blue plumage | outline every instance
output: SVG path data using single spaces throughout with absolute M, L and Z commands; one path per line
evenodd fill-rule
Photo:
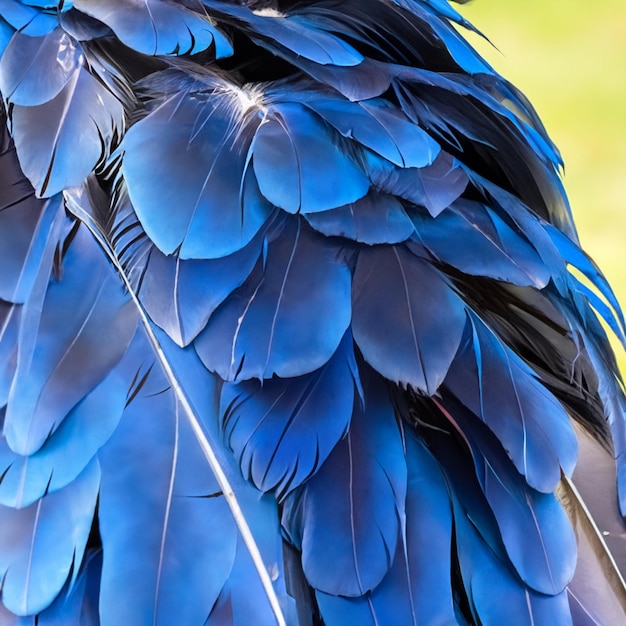
M 624 522 L 626 507 L 626 395 L 599 316 L 624 340 L 624 317 L 605 277 L 581 249 L 559 175 L 560 157 L 528 101 L 478 56 L 456 28 L 474 29 L 446 0 L 335 0 L 223 2 L 218 0 L 5 0 L 0 7 L 0 85 L 3 125 L 0 158 L 0 626 L 171 626 L 339 626 L 616 625 L 626 617 Z M 608 551 L 597 528 L 610 530 Z

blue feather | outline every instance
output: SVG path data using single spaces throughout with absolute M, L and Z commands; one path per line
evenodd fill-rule
M 341 236 L 366 244 L 399 243 L 407 240 L 414 233 L 414 226 L 401 202 L 394 196 L 384 193 L 371 190 L 366 196 L 348 205 L 327 211 L 306 214 L 305 218 L 309 224 L 319 232 L 327 236 Z
M 202 0 L 204 5 L 215 11 L 221 12 L 236 19 L 239 26 L 249 27 L 251 36 L 260 43 L 267 43 L 275 49 L 288 51 L 311 61 L 324 65 L 329 64 L 346 67 L 352 67 L 362 62 L 363 56 L 354 48 L 334 34 L 318 28 L 307 15 L 295 13 L 287 14 L 276 11 L 252 11 L 247 7 L 211 0 Z
M 58 23 L 58 15 L 44 12 L 19 0 L 7 0 L 3 3 L 2 12 L 2 17 L 13 29 L 18 30 L 25 35 L 36 37 L 44 36 L 55 28 Z
M 94 0 L 74 0 L 75 8 L 107 24 L 124 44 L 142 53 L 149 55 L 175 55 L 199 53 L 210 46 L 214 47 L 216 59 L 231 56 L 233 50 L 228 38 L 216 28 L 207 16 L 188 9 L 185 5 L 159 0 L 144 0 L 138 3 L 121 0 L 109 0 L 105 3 Z
M 361 250 L 356 265 L 353 282 L 353 316 L 352 325 L 355 341 L 362 352 L 365 360 L 388 379 L 433 394 L 443 380 L 458 348 L 466 322 L 465 305 L 440 273 L 428 263 L 400 247 L 380 246 Z
M 22 456 L 13 452 L 4 438 L 0 439 L 0 472 L 3 478 L 0 484 L 0 504 L 18 508 L 30 505 L 47 493 L 51 493 L 71 483 L 88 464 L 116 428 L 123 412 L 127 394 L 128 368 L 125 357 L 118 367 L 101 383 L 72 409 L 55 432 L 51 434 L 41 448 L 31 456 Z
M 432 165 L 421 168 L 409 168 L 401 169 L 395 167 L 372 154 L 367 154 L 368 173 L 375 187 L 390 194 L 396 195 L 428 210 L 430 214 L 434 217 L 458 199 L 467 187 L 468 178 L 465 172 L 449 154 L 442 152 Z
M 254 138 L 253 153 L 253 167 L 262 194 L 272 203 L 290 213 L 311 213 L 335 208 L 362 198 L 369 190 L 369 182 L 364 173 L 339 143 L 337 138 L 319 118 L 300 104 L 287 102 L 278 104 L 268 111 L 265 123 L 260 126 Z
M 167 100 L 147 117 L 136 124 L 126 133 L 121 148 L 124 152 L 122 169 L 131 202 L 146 233 L 158 248 L 167 255 L 176 252 L 180 258 L 217 258 L 232 254 L 249 243 L 268 217 L 272 208 L 259 192 L 248 156 L 253 132 L 260 121 L 256 115 L 244 120 L 240 128 L 235 118 L 237 92 L 229 93 L 230 86 L 216 80 L 180 93 Z M 152 149 L 156 145 L 163 145 L 179 158 L 172 161 L 163 160 L 159 152 Z M 210 88 L 224 95 L 207 98 Z
M 509 349 L 481 322 L 472 316 L 472 335 L 470 340 L 465 342 L 451 367 L 445 383 L 456 397 L 492 430 L 506 450 L 518 471 L 526 477 L 528 484 L 539 491 L 546 493 L 553 491 L 561 477 L 561 469 L 569 476 L 573 470 L 577 456 L 577 441 L 567 414 L 552 394 L 538 381 L 530 368 L 514 353 Z
M 467 274 L 486 276 L 518 285 L 544 287 L 550 279 L 550 272 L 537 253 L 529 243 L 486 206 L 475 202 L 459 199 L 433 219 L 419 212 L 414 212 L 410 215 L 415 225 L 418 240 L 435 259 L 453 266 Z
M 353 139 L 399 167 L 410 168 L 421 168 L 432 164 L 440 151 L 440 146 L 421 128 L 411 123 L 398 109 L 388 105 L 386 101 L 381 99 L 373 99 L 357 103 L 353 103 L 337 98 L 322 99 L 318 96 L 310 97 L 305 101 L 306 105 L 335 128 L 345 137 Z
M 74 566 L 80 564 L 87 541 L 94 513 L 100 476 L 100 466 L 93 460 L 74 482 L 60 490 L 23 509 L 16 509 L 0 506 L 0 524 L 3 530 L 0 536 L 0 570 L 3 581 L 1 596 L 4 606 L 15 614 L 24 616 L 36 614 L 43 610 L 53 601 L 64 585 Z
M 360 385 L 353 352 L 351 334 L 347 333 L 334 355 L 322 368 L 300 378 L 290 379 L 273 378 L 261 384 L 257 381 L 247 381 L 239 384 L 225 383 L 221 395 L 221 410 L 225 439 L 239 461 L 243 475 L 263 491 L 276 489 L 281 496 L 299 485 L 322 466 L 336 444 L 347 433 L 353 409 L 355 385 Z
M 219 0 L 5 0 L 0 3 L 0 88 L 3 98 L 0 158 L 0 623 L 7 626 L 231 625 L 448 626 L 621 623 L 626 592 L 609 557 L 580 530 L 584 505 L 566 495 L 583 431 L 573 428 L 571 418 L 614 452 L 618 471 L 603 470 L 626 511 L 626 394 L 597 312 L 621 333 L 625 322 L 606 280 L 581 250 L 559 175 L 562 159 L 526 98 L 496 73 L 462 38 L 458 26 L 477 32 L 446 0 L 337 0 L 223 2 Z M 594 498 L 588 500 L 610 532 L 608 546 L 623 558 L 622 520 L 611 505 L 608 525 Z M 586 455 L 573 480 L 588 474 Z M 577 267 L 591 285 L 567 271 Z M 576 541 L 582 554 L 574 573 Z
M 11 390 L 3 429 L 7 442 L 14 451 L 21 454 L 30 454 L 38 450 L 76 404 L 103 379 L 124 354 L 136 327 L 136 314 L 124 295 L 115 276 L 84 228 L 79 226 L 67 252 L 61 280 L 53 278 L 41 301 L 31 298 L 25 308 L 20 329 L 16 374 Z M 102 327 L 108 328 L 111 336 L 103 336 L 101 332 Z M 85 358 L 91 363 L 89 368 L 84 367 Z M 42 268 L 46 279 L 45 263 Z
M 123 110 L 120 102 L 93 77 L 85 68 L 79 65 L 73 72 L 71 78 L 54 98 L 37 106 L 26 106 L 14 105 L 11 110 L 10 125 L 21 167 L 35 188 L 38 197 L 50 197 L 67 187 L 80 185 L 101 158 L 105 157 L 111 145 L 114 133 L 123 126 Z M 76 163 L 74 157 L 77 152 L 81 154 L 80 163 Z
M 204 621 L 227 579 L 235 556 L 236 530 L 224 499 L 174 398 L 168 389 L 168 383 L 150 363 L 142 363 L 147 347 L 145 343 L 137 361 L 139 378 L 119 427 L 100 455 L 103 473 L 100 495 L 99 522 L 104 550 L 101 593 L 101 618 L 105 623 L 170 624 L 178 620 L 190 624 Z M 139 383 L 147 373 L 148 377 L 143 387 Z
M 255 378 L 271 378 L 274 374 L 286 378 L 307 374 L 325 364 L 337 348 L 350 322 L 350 270 L 340 257 L 337 247 L 313 231 L 298 217 L 293 217 L 268 245 L 263 265 L 259 263 L 247 281 L 222 304 L 211 317 L 205 329 L 193 343 L 206 368 L 219 374 L 222 379 L 231 381 Z
M 43 37 L 26 36 L 19 32 L 15 34 L 0 61 L 0 90 L 5 101 L 22 106 L 34 106 L 43 104 L 56 97 L 82 65 L 83 53 L 79 46 L 62 28 L 58 27 Z
M 356 399 L 349 432 L 335 447 L 325 463 L 303 486 L 288 496 L 283 509 L 283 527 L 289 538 L 302 552 L 302 566 L 309 585 L 319 591 L 334 595 L 357 597 L 378 586 L 390 568 L 399 538 L 406 491 L 407 471 L 402 446 L 402 435 L 395 418 L 386 382 L 372 372 L 361 375 L 364 391 L 363 403 Z
M 166 331 L 169 336 L 182 346 L 187 345 L 196 337 L 205 326 L 210 316 L 227 297 L 246 280 L 261 255 L 262 241 L 265 232 L 263 228 L 250 243 L 240 250 L 220 259 L 202 260 L 183 260 L 178 257 L 167 257 L 154 247 L 150 251 L 143 271 L 139 295 L 142 303 L 153 321 Z

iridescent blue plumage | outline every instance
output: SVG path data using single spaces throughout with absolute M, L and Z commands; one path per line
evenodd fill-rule
M 626 569 L 622 513 L 626 511 L 626 395 L 598 314 L 624 340 L 624 319 L 605 277 L 581 249 L 559 175 L 560 157 L 529 103 L 466 43 L 457 28 L 474 28 L 444 0 L 333 0 L 224 2 L 217 0 L 6 0 L 0 4 L 0 90 L 3 99 L 0 180 L 0 626 L 137 626 L 269 626 L 612 625 L 625 621 L 626 591 L 618 569 Z M 597 530 L 607 527 L 616 565 Z

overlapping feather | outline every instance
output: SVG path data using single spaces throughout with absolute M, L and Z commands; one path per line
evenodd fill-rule
M 594 308 L 623 336 L 624 318 L 602 274 L 581 251 L 558 175 L 559 156 L 527 101 L 471 50 L 451 24 L 471 26 L 443 0 L 314 2 L 273 7 L 214 1 L 130 0 L 51 2 L 7 0 L 0 8 L 0 86 L 8 128 L 0 156 L 0 514 L 1 623 L 134 624 L 566 624 L 588 624 L 595 600 L 580 591 L 594 555 L 580 529 L 593 524 L 568 500 L 573 529 L 552 492 L 576 464 L 577 443 L 568 412 L 602 439 L 612 432 L 622 493 L 626 493 L 624 391 Z M 607 590 L 612 615 L 619 614 L 620 590 Z M 593 285 L 590 289 L 566 270 L 576 266 Z M 574 531 L 582 547 L 577 573 Z

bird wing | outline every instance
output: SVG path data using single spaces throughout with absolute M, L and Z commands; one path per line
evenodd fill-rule
M 625 620 L 623 515 L 626 511 L 626 394 L 598 313 L 623 340 L 624 319 L 605 277 L 581 249 L 559 175 L 560 157 L 530 104 L 465 42 L 456 27 L 474 28 L 444 0 L 314 0 L 302 3 L 147 0 L 5 0 L 0 7 L 0 91 L 3 97 L 0 178 L 0 616 L 2 625 L 270 625 L 617 624 Z

